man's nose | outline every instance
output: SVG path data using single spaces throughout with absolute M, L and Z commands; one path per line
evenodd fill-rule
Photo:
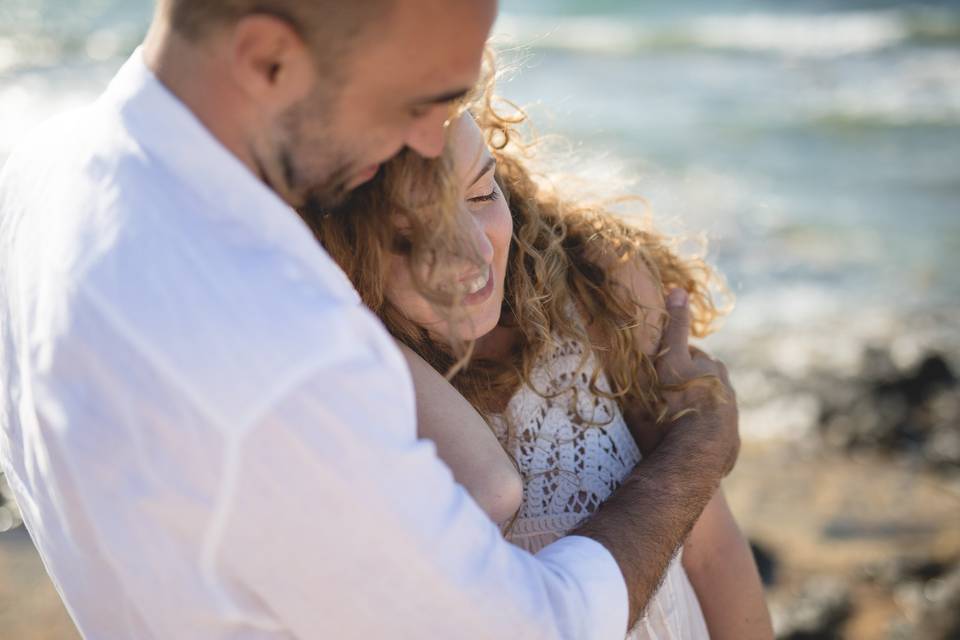
M 422 156 L 428 158 L 434 158 L 440 156 L 443 150 L 445 142 L 445 124 L 451 112 L 447 104 L 438 104 L 431 108 L 429 112 L 415 122 L 406 140 L 406 145 Z

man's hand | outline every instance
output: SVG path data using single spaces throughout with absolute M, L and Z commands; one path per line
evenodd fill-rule
M 594 538 L 610 551 L 623 573 L 628 590 L 630 610 L 629 625 L 633 625 L 656 590 L 674 554 L 715 492 L 723 476 L 732 469 L 739 450 L 736 400 L 724 366 L 687 343 L 690 327 L 686 292 L 672 291 L 667 301 L 669 319 L 656 365 L 658 376 L 669 387 L 666 394 L 668 409 L 662 441 L 640 461 L 626 481 L 593 516 L 571 533 Z
M 660 381 L 666 388 L 664 395 L 668 405 L 664 438 L 679 430 L 692 432 L 691 437 L 710 443 L 710 455 L 705 459 L 714 460 L 720 473 L 727 475 L 735 464 L 740 446 L 736 397 L 725 366 L 702 351 L 688 345 L 690 318 L 686 291 L 674 288 L 667 298 L 668 323 L 662 338 L 656 368 Z

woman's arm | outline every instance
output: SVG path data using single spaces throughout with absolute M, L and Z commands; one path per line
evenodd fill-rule
M 461 484 L 493 521 L 500 524 L 509 520 L 520 506 L 523 490 L 522 480 L 516 468 L 485 421 L 467 400 L 441 375 L 407 346 L 397 343 L 407 361 L 415 386 L 419 437 L 431 439 L 436 445 L 438 454 L 451 470 L 456 481 Z
M 684 547 L 683 565 L 698 597 L 712 640 L 734 639 L 739 640 L 773 639 L 773 630 L 758 572 L 750 550 L 729 509 L 721 489 L 716 492 L 696 523 Z M 623 286 L 636 302 L 647 311 L 645 322 L 638 324 L 633 330 L 645 353 L 653 359 L 659 347 L 665 310 L 663 295 L 652 273 L 640 259 L 612 268 L 611 276 L 616 286 Z M 645 456 L 660 442 L 661 433 L 642 410 L 626 407 L 624 417 Z
M 748 640 L 771 639 L 775 637 L 759 574 L 749 546 L 739 529 L 720 488 L 711 500 L 696 523 L 684 546 L 682 562 L 699 600 L 712 640 Z
M 634 340 L 649 358 L 655 359 L 659 348 L 665 320 L 667 316 L 664 295 L 655 277 L 642 259 L 637 258 L 631 261 L 617 264 L 608 262 L 604 265 L 608 270 L 611 286 L 619 288 L 643 310 L 643 315 L 632 329 Z M 624 418 L 643 455 L 649 455 L 661 440 L 663 433 L 643 407 L 623 407 Z M 603 344 L 604 339 L 595 328 L 588 328 L 591 339 L 595 344 Z M 647 372 L 637 371 L 636 376 L 645 376 Z M 604 357 L 605 352 L 601 350 L 600 357 Z M 602 256 L 599 261 L 604 264 Z

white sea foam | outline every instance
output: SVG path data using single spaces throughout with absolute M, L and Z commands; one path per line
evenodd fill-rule
M 504 13 L 500 15 L 494 30 L 495 42 L 528 47 L 606 53 L 627 53 L 634 50 L 651 35 L 639 24 L 633 21 L 602 16 L 568 17 L 541 17 L 519 16 Z
M 127 38 L 125 38 L 125 34 L 119 33 L 115 30 L 111 29 L 101 29 L 96 31 L 86 38 L 84 44 L 84 51 L 91 60 L 98 61 L 104 61 L 121 55 L 128 46 Z
M 874 51 L 901 43 L 909 37 L 909 29 L 902 17 L 894 12 L 850 12 L 841 14 L 796 15 L 750 14 L 734 16 L 713 16 L 694 19 L 688 29 L 693 41 L 705 47 L 749 51 L 777 53 L 793 57 L 828 57 Z
M 0 38 L 0 74 L 15 67 L 19 63 L 20 57 L 18 50 L 14 42 L 8 38 Z
M 820 14 L 751 13 L 734 15 L 707 15 L 659 23 L 645 22 L 643 16 L 565 16 L 537 17 L 503 14 L 495 27 L 500 41 L 525 46 L 620 54 L 649 49 L 697 49 L 759 52 L 797 58 L 826 58 L 877 51 L 906 42 L 915 34 L 913 18 L 898 10 L 854 11 Z
M 62 57 L 62 51 L 60 43 L 54 38 L 33 34 L 19 34 L 8 36 L 0 36 L 0 77 L 11 73 L 24 66 L 32 67 L 58 64 Z
M 875 123 L 890 126 L 921 124 L 960 124 L 960 51 L 953 49 L 909 51 L 887 61 L 884 72 L 851 76 L 832 86 L 816 86 L 799 97 L 798 103 L 811 118 L 830 121 Z

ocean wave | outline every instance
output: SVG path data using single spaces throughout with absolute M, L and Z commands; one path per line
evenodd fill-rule
M 814 82 L 793 101 L 793 107 L 815 125 L 829 128 L 854 129 L 922 126 L 955 127 L 960 123 L 960 50 L 931 49 L 907 51 L 893 59 L 872 62 L 869 73 L 852 73 L 845 76 L 844 81 L 820 87 Z
M 143 36 L 141 30 L 135 29 L 102 28 L 88 33 L 69 35 L 54 35 L 43 33 L 0 34 L 0 78 L 31 70 L 52 68 L 66 64 L 73 64 L 91 62 L 101 62 L 126 56 L 139 44 Z
M 861 14 L 801 16 L 786 16 L 755 14 L 725 17 L 718 16 L 697 18 L 687 27 L 692 41 L 706 48 L 736 50 L 755 52 L 773 52 L 792 57 L 829 57 L 874 51 L 900 44 L 908 39 L 909 33 L 905 23 L 894 14 Z
M 495 33 L 499 42 L 529 47 L 613 54 L 626 54 L 652 50 L 699 50 L 759 53 L 802 58 L 827 58 L 878 51 L 902 45 L 919 44 L 960 44 L 960 13 L 941 10 L 899 10 L 855 11 L 816 14 L 748 13 L 736 15 L 700 15 L 672 21 L 645 21 L 643 15 L 538 17 L 504 14 L 498 22 Z

